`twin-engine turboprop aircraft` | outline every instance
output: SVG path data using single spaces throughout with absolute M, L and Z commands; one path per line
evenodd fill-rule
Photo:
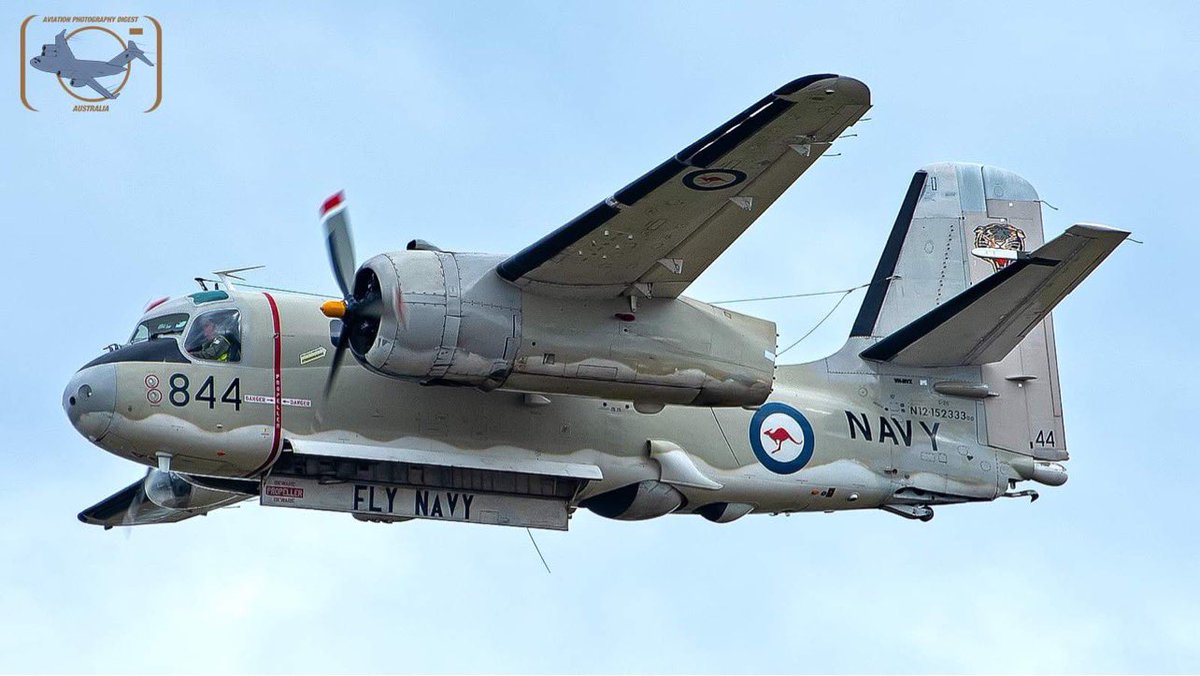
M 1064 484 L 1066 452 L 1051 309 L 1124 240 L 1128 233 L 1084 223 L 1044 242 L 1039 197 L 1027 181 L 1008 171 L 972 164 L 938 163 L 915 172 L 845 347 L 823 360 L 797 365 L 776 364 L 776 324 L 680 295 L 700 274 L 870 107 L 869 90 L 857 79 L 817 74 L 790 82 L 552 233 L 512 256 L 448 252 L 418 240 L 357 267 L 341 193 L 321 207 L 328 248 L 343 299 L 324 302 L 305 294 L 250 290 L 228 283 L 152 306 L 127 341 L 80 368 L 62 397 L 73 426 L 100 448 L 151 467 L 144 478 L 79 514 L 82 521 L 107 527 L 178 521 L 253 497 L 263 505 L 348 512 L 361 520 L 389 522 L 420 518 L 565 530 L 578 506 L 615 519 L 637 520 L 684 512 L 724 524 L 748 514 L 877 509 L 928 521 L 934 506 L 1037 494 L 1016 487 L 1026 480 L 1054 486 Z

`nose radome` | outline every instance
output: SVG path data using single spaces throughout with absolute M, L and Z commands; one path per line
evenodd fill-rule
M 114 416 L 116 398 L 116 364 L 102 364 L 83 369 L 74 375 L 64 391 L 62 404 L 72 425 L 84 436 L 93 442 L 100 441 L 109 430 Z

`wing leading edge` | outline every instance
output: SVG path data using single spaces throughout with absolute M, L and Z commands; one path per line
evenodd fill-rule
M 586 212 L 500 264 L 496 270 L 502 278 L 535 291 L 574 296 L 614 297 L 622 294 L 673 298 L 682 292 L 798 178 L 802 175 L 844 130 L 859 120 L 870 107 L 869 89 L 856 79 L 823 74 L 804 77 L 784 85 Z

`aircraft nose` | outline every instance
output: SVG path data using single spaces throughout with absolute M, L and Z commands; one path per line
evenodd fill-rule
M 96 442 L 103 438 L 110 428 L 114 416 L 116 401 L 116 366 L 112 364 L 102 364 L 85 368 L 76 373 L 69 382 L 63 394 L 63 407 L 71 423 L 80 433 L 91 441 Z

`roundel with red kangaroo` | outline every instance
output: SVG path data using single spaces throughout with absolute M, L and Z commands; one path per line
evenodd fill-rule
M 682 179 L 685 186 L 693 190 L 704 191 L 722 190 L 744 182 L 748 176 L 743 172 L 732 169 L 703 169 L 686 174 Z
M 749 426 L 750 445 L 759 461 L 770 471 L 781 474 L 789 474 L 799 471 L 812 459 L 814 448 L 814 434 L 811 424 L 799 411 L 789 405 L 777 402 L 770 402 L 760 407 L 754 415 Z

